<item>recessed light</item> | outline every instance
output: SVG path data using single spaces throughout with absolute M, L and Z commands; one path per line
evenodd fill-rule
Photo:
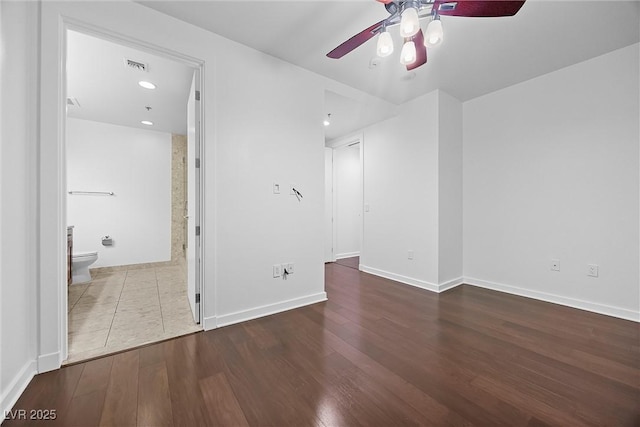
M 148 126 L 152 126 L 153 124 L 153 122 L 147 120 L 143 120 L 142 122 L 141 120 L 141 124 L 143 124 Z
M 148 89 L 155 89 L 156 87 L 156 85 L 150 82 L 144 81 L 139 81 L 138 84 L 142 87 Z

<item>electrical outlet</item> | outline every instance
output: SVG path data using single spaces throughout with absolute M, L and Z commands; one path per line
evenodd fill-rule
M 294 264 L 292 263 L 287 263 L 289 264 L 284 264 L 284 268 L 287 274 L 289 275 L 294 273 Z
M 408 258 L 409 260 L 413 260 L 414 256 L 414 252 L 413 250 L 409 250 L 408 253 Z
M 552 259 L 551 262 L 551 270 L 554 271 L 560 271 L 560 260 L 558 259 Z
M 593 264 L 589 264 L 591 265 L 588 265 L 588 270 L 587 272 L 588 276 L 594 277 L 598 277 L 598 272 L 599 268 L 598 265 Z
M 281 277 L 282 273 L 282 267 L 280 264 L 277 264 L 273 265 L 273 278 L 276 278 Z

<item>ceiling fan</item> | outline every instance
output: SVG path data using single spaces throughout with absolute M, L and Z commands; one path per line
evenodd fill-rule
M 344 42 L 327 54 L 329 58 L 338 59 L 360 46 L 370 39 L 379 34 L 377 46 L 377 56 L 386 57 L 394 51 L 392 36 L 387 32 L 387 28 L 396 25 L 400 24 L 400 34 L 404 41 L 400 56 L 400 61 L 409 71 L 419 67 L 427 62 L 427 47 L 436 46 L 442 42 L 443 32 L 439 16 L 486 17 L 493 17 L 514 16 L 526 1 L 494 0 L 459 0 L 455 1 L 433 0 L 376 0 L 383 4 L 390 16 L 372 25 Z M 421 28 L 419 19 L 432 17 L 424 34 Z

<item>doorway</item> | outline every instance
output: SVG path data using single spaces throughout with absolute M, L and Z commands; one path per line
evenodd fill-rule
M 326 193 L 325 206 L 325 219 L 327 232 L 325 239 L 325 262 L 337 262 L 353 268 L 359 268 L 363 239 L 363 186 L 361 137 L 357 136 L 344 140 L 329 147 L 325 148 L 325 189 Z
M 66 33 L 67 107 L 65 140 L 67 188 L 67 225 L 72 227 L 74 261 L 89 254 L 97 258 L 89 265 L 88 276 L 72 281 L 65 290 L 68 296 L 68 357 L 65 364 L 201 330 L 200 279 L 200 216 L 202 195 L 200 160 L 200 67 L 139 46 L 122 44 L 69 28 Z

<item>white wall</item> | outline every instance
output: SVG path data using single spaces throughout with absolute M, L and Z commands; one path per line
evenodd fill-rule
M 439 229 L 438 240 L 438 284 L 441 285 L 453 282 L 459 282 L 463 275 L 463 237 L 462 233 L 463 221 L 463 213 L 462 209 L 463 197 L 462 193 L 463 183 L 462 162 L 463 158 L 462 111 L 462 102 L 442 91 L 439 91 L 438 134 L 439 147 L 438 154 L 438 225 Z
M 67 223 L 74 226 L 74 252 L 98 251 L 98 259 L 91 268 L 169 261 L 171 257 L 171 134 L 79 119 L 67 118 L 67 190 L 72 191 L 113 191 L 115 196 L 67 195 Z M 103 246 L 100 239 L 107 234 L 113 239 L 113 246 Z
M 432 92 L 400 106 L 398 116 L 364 129 L 364 203 L 369 206 L 369 212 L 364 212 L 364 240 L 360 262 L 363 270 L 427 288 L 435 286 L 438 282 L 438 92 Z M 414 260 L 408 260 L 408 250 L 414 251 Z
M 36 370 L 37 333 L 34 314 L 37 273 L 35 262 L 37 242 L 36 237 L 36 179 L 37 169 L 34 161 L 37 157 L 35 127 L 33 123 L 37 118 L 36 65 L 37 53 L 34 47 L 37 40 L 36 4 L 31 2 L 0 2 L 1 122 L 0 173 L 0 388 L 0 415 L 10 409 Z
M 41 151 L 47 159 L 60 157 L 58 114 L 62 113 L 59 95 L 62 81 L 58 59 L 61 55 L 64 16 L 81 23 L 103 29 L 122 43 L 130 39 L 181 55 L 203 66 L 204 152 L 201 164 L 204 171 L 203 259 L 204 271 L 203 295 L 204 327 L 208 329 L 326 299 L 324 290 L 323 247 L 323 152 L 324 140 L 322 123 L 324 96 L 327 79 L 137 4 L 128 2 L 44 2 L 42 6 L 42 70 L 42 112 Z M 61 299 L 61 279 L 58 228 L 62 228 L 64 215 L 57 206 L 60 165 L 52 161 L 41 165 L 43 193 L 41 201 L 43 243 L 40 247 L 43 282 L 41 300 Z M 55 322 L 65 310 L 62 303 L 42 306 L 41 352 L 53 352 L 60 348 Z M 295 273 L 286 280 L 272 278 L 272 264 L 295 262 Z M 287 193 L 289 184 L 295 184 L 305 196 L 301 202 Z M 278 180 L 284 190 L 280 195 L 273 195 L 272 184 Z
M 495 288 L 630 318 L 639 319 L 639 108 L 638 103 L 639 45 L 630 46 L 464 103 L 464 274 L 468 281 Z M 599 278 L 587 277 L 587 264 L 599 264 Z M 552 258 L 560 259 L 561 272 L 549 271 Z
M 216 281 L 216 294 L 208 293 L 205 308 L 208 316 L 217 315 L 217 324 L 226 324 L 265 314 L 281 308 L 313 302 L 326 298 L 324 291 L 323 235 L 324 177 L 324 132 L 322 123 L 324 98 L 324 88 L 315 75 L 287 63 L 203 31 L 204 39 L 198 42 L 202 50 L 218 52 L 214 86 L 206 85 L 205 89 L 215 100 L 216 124 L 215 154 L 213 149 L 211 136 L 205 138 L 206 205 L 205 218 L 209 232 L 215 220 L 216 234 L 206 234 L 206 266 L 212 266 Z M 272 264 L 295 263 L 295 273 L 286 280 L 272 278 Z M 301 202 L 289 192 L 291 183 L 303 194 Z M 281 194 L 273 194 L 272 185 L 275 181 L 280 184 Z M 210 258 L 214 243 L 216 247 L 216 258 Z M 204 132 L 214 132 L 212 122 Z
M 359 256 L 362 234 L 362 213 L 363 209 L 362 194 L 362 173 L 360 153 L 360 144 L 335 148 L 333 155 L 333 166 L 335 211 L 334 224 L 336 228 L 335 239 L 335 257 L 339 259 L 348 257 Z

